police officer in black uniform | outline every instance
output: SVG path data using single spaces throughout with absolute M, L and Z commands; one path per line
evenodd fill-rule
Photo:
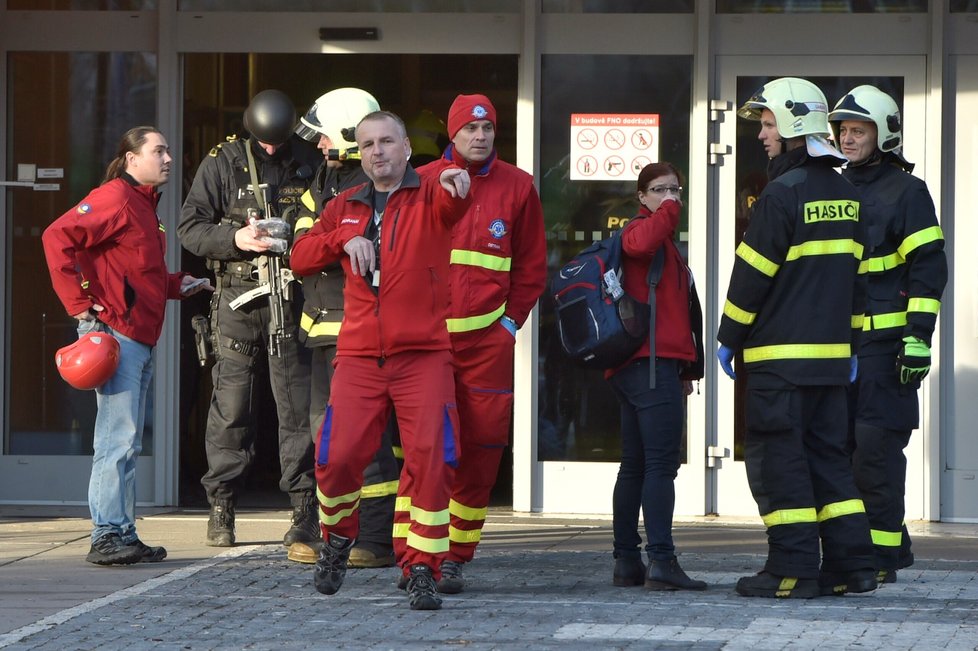
M 213 149 L 200 165 L 182 211 L 178 235 L 184 247 L 194 254 L 206 258 L 216 277 L 216 292 L 211 303 L 211 324 L 216 361 L 212 371 L 214 388 L 204 437 L 209 470 L 201 479 L 211 506 L 206 541 L 209 546 L 227 547 L 235 544 L 234 504 L 255 455 L 255 372 L 259 355 L 267 355 L 269 376 L 279 422 L 280 489 L 289 494 L 293 509 L 292 525 L 283 538 L 287 548 L 296 542 L 313 543 L 320 538 L 314 474 L 314 449 L 309 428 L 309 397 L 310 367 L 309 352 L 299 344 L 296 332 L 302 298 L 298 283 L 291 283 L 292 299 L 285 305 L 284 318 L 287 335 L 280 340 L 279 355 L 268 355 L 269 299 L 261 296 L 232 310 L 230 302 L 257 286 L 257 258 L 270 253 L 270 246 L 247 221 L 255 215 L 293 220 L 299 199 L 309 186 L 313 168 L 289 139 L 297 119 L 293 102 L 279 90 L 265 90 L 254 96 L 244 114 L 244 125 L 251 136 L 245 139 L 231 137 Z M 263 214 L 261 198 L 255 192 L 262 192 L 270 214 Z
M 378 101 L 363 89 L 346 87 L 329 91 L 318 98 L 296 127 L 296 134 L 308 141 L 316 143 L 324 158 L 308 190 L 302 195 L 295 225 L 295 240 L 311 228 L 327 203 L 344 190 L 366 183 L 368 179 L 362 168 L 354 138 L 355 127 L 364 116 L 380 109 Z M 321 428 L 330 394 L 337 340 L 343 315 L 343 297 L 344 275 L 340 264 L 302 279 L 304 299 L 298 338 L 312 351 L 310 418 L 314 440 Z M 394 505 L 400 468 L 392 446 L 397 421 L 392 418 L 377 455 L 365 471 L 360 506 L 360 533 L 347 563 L 352 567 L 390 567 L 395 563 L 392 538 Z M 314 545 L 294 544 L 289 548 L 288 559 L 304 563 L 315 563 L 319 554 Z

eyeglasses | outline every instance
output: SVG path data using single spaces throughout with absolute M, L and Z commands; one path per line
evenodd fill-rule
M 658 194 L 663 194 L 667 192 L 678 195 L 681 195 L 683 191 L 683 187 L 679 186 L 670 185 L 670 186 L 661 185 L 659 186 L 653 186 L 648 188 L 647 192 Z

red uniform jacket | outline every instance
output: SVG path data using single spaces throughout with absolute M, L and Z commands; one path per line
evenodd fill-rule
M 511 164 L 498 160 L 494 152 L 488 161 L 470 166 L 472 203 L 464 219 L 454 227 L 452 236 L 451 295 L 451 314 L 449 332 L 463 337 L 466 332 L 479 331 L 496 323 L 504 313 L 521 326 L 546 286 L 546 246 L 541 204 L 531 176 Z M 463 163 L 449 146 L 444 158 L 420 168 L 419 174 L 437 176 L 443 169 Z
M 657 251 L 666 246 L 662 275 L 656 289 L 656 317 L 655 332 L 657 357 L 693 361 L 696 357 L 689 317 L 689 281 L 688 268 L 672 239 L 679 223 L 680 207 L 678 203 L 670 200 L 662 203 L 656 212 L 652 213 L 643 206 L 638 216 L 627 224 L 622 232 L 623 264 L 623 285 L 626 292 L 637 300 L 647 303 L 649 298 L 648 269 Z M 647 340 L 628 362 L 651 354 Z
M 160 335 L 164 318 L 166 300 L 181 298 L 180 290 L 183 273 L 168 273 L 165 260 L 165 230 L 156 213 L 159 196 L 154 187 L 135 184 L 131 177 L 124 175 L 95 188 L 80 203 L 53 222 L 44 232 L 42 240 L 54 290 L 70 316 L 81 313 L 97 303 L 106 309 L 98 314 L 98 319 L 125 336 L 150 346 L 155 345 Z
M 291 256 L 291 269 L 300 276 L 316 273 L 330 263 L 341 262 L 346 276 L 344 291 L 344 316 L 337 344 L 337 355 L 385 357 L 402 351 L 449 350 L 450 345 L 446 324 L 449 300 L 449 254 L 451 247 L 451 229 L 464 215 L 471 199 L 454 199 L 439 183 L 437 176 L 421 177 L 409 166 L 401 186 L 389 195 L 382 220 L 380 250 L 380 287 L 376 294 L 367 278 L 353 274 L 343 246 L 356 235 L 364 236 L 373 218 L 373 182 L 344 191 L 327 204 L 315 225 L 295 242 Z

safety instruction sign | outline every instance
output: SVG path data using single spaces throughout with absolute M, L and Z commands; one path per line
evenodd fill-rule
M 570 180 L 604 181 L 636 180 L 641 170 L 650 163 L 658 162 L 659 140 L 659 114 L 571 114 L 570 145 Z

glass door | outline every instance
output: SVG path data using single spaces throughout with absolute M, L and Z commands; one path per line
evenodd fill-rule
M 8 308 L 3 335 L 4 385 L 9 396 L 2 432 L 0 455 L 0 493 L 5 501 L 82 503 L 86 502 L 96 408 L 94 391 L 75 391 L 60 378 L 54 363 L 55 351 L 76 339 L 76 321 L 67 314 L 51 287 L 41 243 L 43 229 L 98 185 L 121 135 L 134 125 L 156 122 L 156 55 L 148 53 L 44 52 L 12 52 L 7 58 L 8 102 L 7 139 L 7 169 L 36 184 L 7 189 L 3 287 Z M 154 468 L 152 390 L 138 471 L 137 499 L 142 502 L 153 500 Z
M 721 313 L 736 249 L 750 220 L 750 207 L 766 185 L 766 155 L 757 139 L 758 123 L 736 118 L 735 110 L 769 79 L 784 76 L 803 77 L 813 82 L 825 93 L 830 109 L 847 92 L 860 84 L 872 84 L 894 97 L 901 106 L 905 124 L 918 126 L 904 131 L 905 151 L 909 159 L 919 164 L 917 169 L 924 169 L 925 57 L 891 56 L 857 57 L 774 57 L 734 56 L 718 58 L 719 99 L 730 103 L 719 126 L 719 143 L 730 147 L 731 153 L 724 156 L 723 164 L 717 167 L 718 179 L 718 264 L 717 311 Z M 743 453 L 745 432 L 743 402 L 747 375 L 738 361 L 736 383 L 718 372 L 718 406 L 717 447 L 728 455 L 716 465 L 716 513 L 729 516 L 756 515 L 756 507 L 747 484 Z M 919 477 L 923 467 L 923 437 L 915 436 L 908 448 L 908 519 L 914 497 L 911 476 Z

